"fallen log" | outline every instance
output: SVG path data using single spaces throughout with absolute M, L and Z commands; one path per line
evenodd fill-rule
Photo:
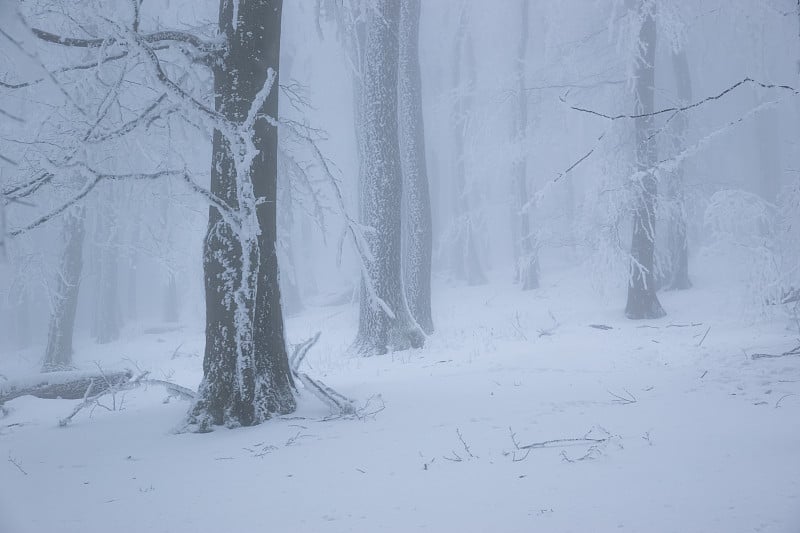
M 85 372 L 67 371 L 43 373 L 29 378 L 7 381 L 0 383 L 0 405 L 19 397 L 29 395 L 44 399 L 83 399 L 90 388 L 95 395 L 127 383 L 133 378 L 133 372 L 129 370 L 116 372 Z

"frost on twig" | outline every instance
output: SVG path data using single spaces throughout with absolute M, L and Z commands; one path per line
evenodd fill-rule
M 563 461 L 570 462 L 589 460 L 599 457 L 605 449 L 609 442 L 620 440 L 619 435 L 613 435 L 601 426 L 594 426 L 585 434 L 581 437 L 553 439 L 521 445 L 517 439 L 516 435 L 509 426 L 509 430 L 514 449 L 511 453 L 512 461 L 517 462 L 524 461 L 532 450 L 548 448 L 583 446 L 588 446 L 585 453 L 577 457 L 570 457 L 563 449 L 560 454 Z

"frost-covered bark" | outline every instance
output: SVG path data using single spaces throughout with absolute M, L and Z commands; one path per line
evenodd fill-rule
M 525 206 L 529 199 L 527 171 L 527 155 L 524 148 L 519 157 L 514 160 L 511 170 L 514 188 L 515 210 L 515 230 L 512 234 L 516 237 L 518 253 L 515 278 L 521 283 L 522 290 L 536 289 L 539 285 L 539 267 L 535 235 L 531 227 L 529 211 Z M 520 20 L 521 28 L 516 57 L 516 68 L 517 86 L 515 92 L 515 108 L 512 114 L 512 133 L 517 144 L 521 146 L 526 142 L 528 121 L 527 93 L 525 89 L 525 71 L 529 32 L 529 0 L 521 0 Z
M 405 218 L 405 248 L 404 279 L 407 300 L 410 311 L 417 324 L 429 335 L 434 329 L 431 311 L 432 220 L 431 207 L 426 161 L 421 79 L 418 44 L 419 40 L 420 0 L 401 0 L 399 44 L 399 84 L 398 88 L 399 110 L 399 135 L 404 194 Z
M 278 0 L 220 0 L 219 28 L 227 41 L 227 50 L 214 67 L 215 108 L 229 122 L 214 131 L 211 192 L 231 209 L 221 213 L 221 207 L 211 206 L 204 255 L 206 298 L 206 339 L 203 380 L 188 419 L 189 424 L 199 431 L 209 431 L 213 425 L 237 426 L 258 424 L 277 414 L 289 413 L 295 409 L 294 387 L 286 351 L 279 288 L 276 242 L 277 129 L 267 117 L 278 117 L 278 80 L 276 72 L 279 62 L 282 1 Z
M 653 169 L 657 161 L 657 147 L 654 132 L 654 117 L 646 114 L 654 112 L 655 51 L 656 47 L 656 26 L 653 13 L 654 5 L 641 2 L 643 20 L 639 35 L 639 45 L 642 49 L 636 51 L 635 87 L 637 103 L 636 115 L 645 115 L 635 119 L 636 162 L 639 179 L 632 184 L 635 196 L 632 243 L 631 249 L 632 263 L 625 314 L 628 318 L 635 319 L 659 318 L 666 314 L 657 297 L 654 271 L 655 225 L 655 206 L 657 191 L 657 179 Z
M 468 285 L 477 285 L 485 283 L 486 279 L 475 244 L 473 213 L 470 208 L 469 192 L 467 187 L 465 141 L 468 128 L 468 114 L 471 108 L 472 100 L 470 94 L 474 88 L 476 76 L 475 59 L 472 38 L 468 33 L 466 8 L 462 8 L 455 43 L 453 84 L 460 92 L 454 103 L 453 117 L 454 155 L 453 198 L 454 229 L 452 237 L 451 268 L 454 277 L 466 281 Z
M 414 323 L 405 300 L 401 269 L 401 231 L 402 227 L 401 206 L 403 190 L 398 133 L 398 78 L 400 3 L 395 0 L 375 0 L 368 12 L 362 95 L 363 144 L 364 157 L 361 163 L 360 204 L 361 223 L 370 228 L 366 235 L 370 253 L 364 273 L 369 279 L 362 279 L 359 330 L 354 345 L 355 350 L 364 355 L 381 354 L 391 350 L 399 350 L 423 346 L 425 336 Z
M 97 343 L 104 344 L 118 340 L 122 323 L 119 296 L 119 285 L 118 236 L 117 217 L 115 201 L 116 195 L 106 188 L 102 190 L 97 203 L 97 213 L 95 225 L 95 243 L 96 289 L 94 303 L 94 311 L 92 327 L 92 335 Z
M 672 206 L 672 214 L 667 228 L 668 262 L 666 266 L 664 289 L 672 290 L 683 290 L 691 287 L 688 265 L 687 215 L 685 201 L 684 166 L 679 164 L 676 169 L 667 177 L 667 188 L 666 195 Z M 672 54 L 672 63 L 677 86 L 677 98 L 680 105 L 687 105 L 691 103 L 692 97 L 692 85 L 686 50 L 682 49 Z M 677 154 L 682 152 L 686 148 L 688 124 L 688 116 L 685 112 L 676 114 L 672 121 L 672 129 L 670 138 L 672 153 Z
M 42 370 L 47 372 L 68 369 L 72 364 L 73 348 L 72 344 L 83 262 L 82 260 L 85 229 L 85 211 L 83 206 L 75 206 L 64 215 L 64 223 L 62 235 L 64 246 L 61 258 L 61 264 L 55 280 L 55 292 L 52 297 L 52 310 L 49 327 L 48 338 Z

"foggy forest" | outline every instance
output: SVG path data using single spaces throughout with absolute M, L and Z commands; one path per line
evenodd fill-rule
M 800 0 L 0 0 L 0 533 L 189 532 L 521 532 L 798 533 L 800 519 Z

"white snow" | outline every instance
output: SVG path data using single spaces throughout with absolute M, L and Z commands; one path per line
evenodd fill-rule
M 365 359 L 344 354 L 355 335 L 355 307 L 315 307 L 288 321 L 289 338 L 296 342 L 322 329 L 323 337 L 307 358 L 305 369 L 342 393 L 379 412 L 361 419 L 326 420 L 327 409 L 309 394 L 303 394 L 297 414 L 254 427 L 203 434 L 173 434 L 189 406 L 183 401 L 163 402 L 163 389 L 137 390 L 126 394 L 122 410 L 83 412 L 65 429 L 57 423 L 78 401 L 20 398 L 7 403 L 10 413 L 0 420 L 0 526 L 2 533 L 281 531 L 304 532 L 376 531 L 717 532 L 795 532 L 800 530 L 800 356 L 753 360 L 746 356 L 756 351 L 780 352 L 797 345 L 796 335 L 781 320 L 755 320 L 741 315 L 739 297 L 709 273 L 695 272 L 693 290 L 659 295 L 670 315 L 658 321 L 634 322 L 622 317 L 623 292 L 600 297 L 591 291 L 581 270 L 549 270 L 541 290 L 523 293 L 505 282 L 470 288 L 436 287 L 433 315 L 437 328 L 425 349 Z M 124 340 L 104 346 L 77 344 L 78 363 L 90 370 L 94 358 L 111 368 L 130 366 L 129 357 L 158 376 L 195 388 L 201 379 L 202 329 L 189 327 L 151 336 L 130 330 Z M 604 427 L 613 437 L 582 461 L 590 446 L 555 446 L 514 457 L 513 431 L 519 444 L 582 437 L 592 429 L 600 436 Z M 37 370 L 38 352 L 30 351 L 0 359 L 0 373 L 11 379 Z M 592 329 L 589 324 L 609 324 L 611 330 Z M 614 395 L 636 399 L 623 404 Z

